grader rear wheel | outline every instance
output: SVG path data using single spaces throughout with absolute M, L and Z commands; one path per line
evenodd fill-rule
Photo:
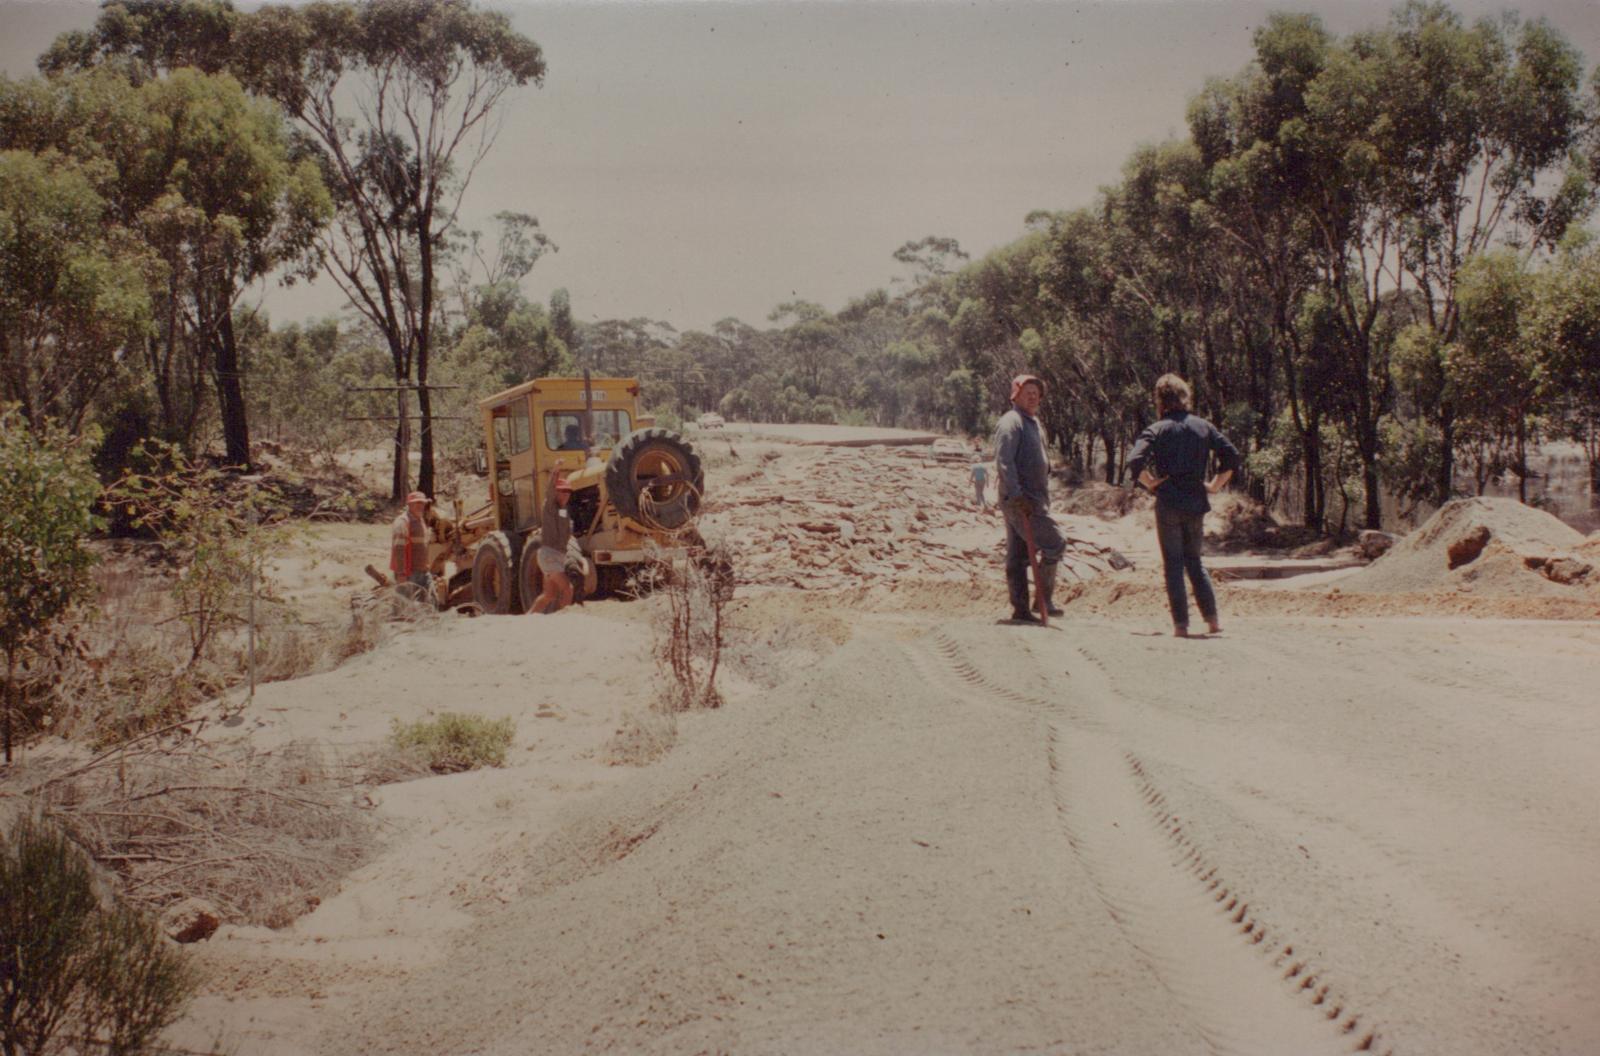
M 478 548 L 473 564 L 472 581 L 474 599 L 480 610 L 487 614 L 520 614 L 524 609 L 519 596 L 516 553 L 512 539 L 507 533 L 497 531 L 486 536 Z

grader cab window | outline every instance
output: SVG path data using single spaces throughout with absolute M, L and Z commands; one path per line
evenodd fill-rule
M 544 417 L 544 430 L 547 448 L 555 451 L 583 449 L 582 425 L 582 413 L 573 411 L 546 411 Z M 631 418 L 627 411 L 615 409 L 593 411 L 594 435 L 594 448 L 599 449 L 614 447 L 631 432 Z
M 527 404 L 522 399 L 495 410 L 493 418 L 494 441 L 497 458 L 502 462 L 511 456 L 526 451 L 531 444 L 531 426 Z
M 518 454 L 528 449 L 531 444 L 531 425 L 528 405 L 525 399 L 519 399 L 508 407 L 510 419 L 510 442 L 509 453 Z

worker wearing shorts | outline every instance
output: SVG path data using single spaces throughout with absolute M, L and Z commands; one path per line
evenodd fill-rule
M 574 588 L 566 572 L 566 549 L 573 533 L 568 508 L 571 491 L 570 485 L 558 470 L 553 470 L 542 513 L 540 545 L 536 553 L 536 560 L 542 576 L 542 592 L 534 601 L 531 612 L 538 614 L 550 613 L 572 603 Z

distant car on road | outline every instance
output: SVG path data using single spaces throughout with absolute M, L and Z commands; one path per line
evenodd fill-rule
M 695 423 L 699 428 L 706 429 L 714 429 L 724 427 L 726 423 L 724 418 L 719 414 L 712 412 L 708 412 L 699 416 Z

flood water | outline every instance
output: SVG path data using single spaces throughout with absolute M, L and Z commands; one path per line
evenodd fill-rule
M 1580 532 L 1587 534 L 1600 530 L 1600 500 L 1591 489 L 1587 458 L 1581 446 L 1570 441 L 1545 445 L 1529 457 L 1530 476 L 1527 482 L 1527 502 L 1545 510 Z M 1380 501 L 1385 530 L 1403 533 L 1416 528 L 1436 511 L 1436 507 L 1424 505 L 1414 510 L 1409 518 L 1402 517 L 1400 504 L 1385 492 Z M 1282 523 L 1299 523 L 1301 509 L 1300 490 L 1292 480 L 1285 488 L 1274 508 L 1275 514 Z M 1484 492 L 1485 496 L 1518 499 L 1517 477 L 1508 474 L 1504 479 L 1490 482 Z M 1329 494 L 1327 515 L 1330 528 L 1338 527 L 1342 511 L 1340 496 Z M 1467 497 L 1476 493 L 1476 483 L 1469 472 L 1456 478 L 1457 493 Z M 1346 528 L 1359 528 L 1363 511 L 1358 501 L 1345 517 Z
M 1529 459 L 1530 477 L 1527 483 L 1527 502 L 1546 510 L 1585 534 L 1600 530 L 1600 498 L 1592 491 L 1586 455 L 1578 444 L 1549 444 Z M 1489 483 L 1485 495 L 1518 498 L 1517 479 L 1511 475 L 1507 480 Z M 1470 492 L 1474 485 L 1470 478 L 1461 484 Z

